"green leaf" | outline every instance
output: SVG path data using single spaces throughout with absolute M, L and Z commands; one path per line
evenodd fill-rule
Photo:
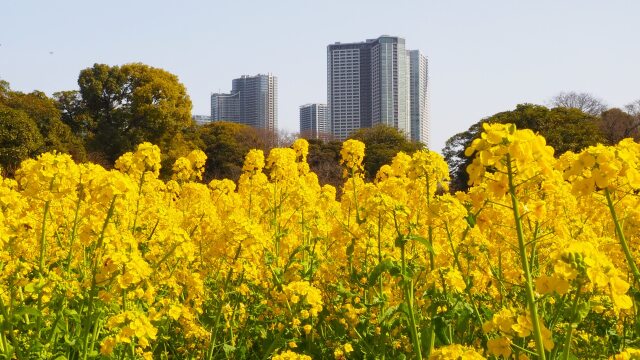
M 375 285 L 378 280 L 384 272 L 389 272 L 392 268 L 396 267 L 395 263 L 389 259 L 385 259 L 374 267 L 370 273 L 368 277 L 368 285 L 371 286 Z
M 70 337 L 70 334 L 65 334 L 64 336 L 64 340 L 66 344 L 70 346 L 74 346 L 76 343 L 76 341 L 77 339 L 73 337 Z
M 587 317 L 591 309 L 589 302 L 582 302 L 578 304 L 577 309 L 577 317 L 576 322 L 580 322 Z
M 431 253 L 433 253 L 433 249 L 431 243 L 426 238 L 416 235 L 410 235 L 405 238 L 410 241 L 415 241 L 426 246 L 428 251 Z
M 38 317 L 41 316 L 41 312 L 36 308 L 34 307 L 22 306 L 24 307 L 19 307 L 14 313 L 14 315 L 19 316 L 27 315 L 34 316 Z
M 353 240 L 348 246 L 346 249 L 346 253 L 347 257 L 350 257 L 354 252 L 355 243 Z
M 226 355 L 228 356 L 232 353 L 235 352 L 236 349 L 237 348 L 231 345 L 225 344 L 223 345 L 223 349 Z

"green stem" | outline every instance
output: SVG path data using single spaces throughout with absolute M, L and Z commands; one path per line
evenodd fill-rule
M 434 319 L 437 309 L 433 308 L 431 311 L 430 317 L 431 321 L 428 330 L 428 338 L 426 358 L 429 358 L 434 349 L 435 345 L 435 326 Z M 429 252 L 429 258 L 430 270 L 433 271 L 435 270 L 435 258 L 433 249 L 434 237 L 433 226 L 430 220 L 428 227 L 428 239 L 430 247 Z M 429 214 L 430 206 L 430 182 L 427 176 L 425 185 L 426 191 L 426 195 L 427 211 Z
M 50 205 L 50 201 L 46 201 L 44 206 L 44 210 L 42 222 L 42 229 L 40 239 L 40 244 L 39 265 L 39 269 L 40 277 L 44 277 L 44 259 L 45 255 L 46 237 L 46 222 L 49 211 Z
M 4 322 L 8 322 L 7 323 L 6 327 L 10 336 L 13 347 L 13 351 L 18 359 L 23 358 L 18 345 L 16 337 L 14 333 L 13 326 L 13 322 L 7 311 L 1 296 L 0 297 L 0 312 L 4 318 Z M 3 333 L 3 340 L 4 338 L 4 331 Z
M 98 255 L 96 255 L 92 265 L 92 281 L 89 296 L 89 301 L 87 313 L 85 320 L 85 325 L 82 330 L 85 334 L 83 336 L 83 341 L 84 345 L 83 350 L 83 359 L 87 359 L 89 352 L 89 342 L 91 333 L 90 329 L 93 315 L 95 298 L 97 295 L 97 279 L 96 281 L 98 262 Z M 104 222 L 101 231 L 95 250 L 97 252 L 102 245 L 107 227 L 114 213 L 117 195 L 114 195 L 112 199 Z
M 582 284 L 578 284 L 577 291 L 573 302 L 570 314 L 570 318 L 568 323 L 566 327 L 566 334 L 563 348 L 563 352 L 561 358 L 563 360 L 568 360 L 569 358 L 572 335 L 576 313 L 580 297 L 581 289 Z
M 278 183 L 277 178 L 274 182 L 273 207 L 274 205 L 273 216 L 274 230 L 274 234 L 275 248 L 276 258 L 279 259 L 280 245 L 279 233 L 278 212 L 278 208 L 279 204 L 277 202 L 277 187 Z M 277 261 L 276 259 L 276 265 Z
M 74 215 L 73 226 L 69 246 L 69 250 L 66 261 L 66 267 L 67 279 L 70 276 L 72 256 L 73 252 L 73 248 L 77 234 L 78 225 L 79 221 L 79 211 L 81 204 L 81 199 L 79 195 L 78 198 Z
M 608 207 L 611 213 L 615 226 L 616 233 L 620 242 L 628 264 L 633 275 L 634 279 L 636 283 L 640 283 L 640 273 L 630 250 L 620 223 L 615 210 L 610 194 L 609 189 L 605 187 L 605 196 L 607 200 Z
M 412 343 L 415 354 L 417 360 L 422 360 L 421 347 L 420 340 L 418 336 L 414 310 L 413 280 L 408 278 L 406 274 L 405 244 L 405 243 L 403 241 L 400 248 L 401 252 L 401 264 L 403 280 L 403 284 L 405 299 L 408 309 L 409 324 Z
M 533 332 L 539 359 L 545 360 L 545 352 L 541 330 L 540 326 L 538 312 L 533 287 L 533 283 L 527 256 L 526 248 L 519 209 L 519 204 L 516 195 L 516 188 L 514 184 L 514 177 L 510 154 L 507 154 L 507 164 L 509 187 L 509 192 L 511 199 L 513 213 L 517 234 L 521 264 L 525 277 L 525 292 L 533 327 Z
M 136 203 L 136 207 L 133 224 L 131 230 L 132 234 L 135 234 L 135 229 L 136 229 L 139 211 L 140 201 L 142 197 L 142 189 L 144 182 L 144 177 L 145 171 L 143 171 L 140 177 L 140 179 L 138 189 L 138 195 Z
M 211 344 L 207 355 L 207 359 L 209 360 L 213 359 L 214 352 L 216 345 L 217 335 L 218 329 L 218 325 L 222 315 L 224 306 L 224 302 L 221 297 L 220 305 L 217 312 L 215 320 L 213 326 L 211 338 Z M 242 244 L 240 244 L 237 249 L 231 265 L 223 286 L 221 294 L 226 294 L 229 282 L 230 283 L 233 272 L 233 266 L 239 257 L 242 249 Z

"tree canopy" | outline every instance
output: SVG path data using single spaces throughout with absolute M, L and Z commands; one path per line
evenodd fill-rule
M 579 93 L 572 91 L 568 92 L 561 92 L 552 98 L 549 103 L 550 103 L 551 107 L 555 107 L 574 108 L 593 116 L 600 116 L 602 112 L 607 111 L 607 105 L 600 99 L 588 93 Z
M 69 126 L 62 122 L 61 118 L 61 114 L 56 105 L 56 102 L 41 91 L 34 91 L 27 94 L 19 92 L 9 91 L 4 102 L 8 107 L 25 112 L 35 123 L 43 139 L 42 145 L 37 152 L 46 152 L 54 150 L 70 154 L 78 161 L 84 161 L 86 156 L 85 148 L 82 140 L 75 135 Z
M 192 104 L 184 86 L 176 76 L 164 70 L 139 63 L 133 63 L 120 66 L 110 66 L 103 64 L 97 64 L 80 72 L 78 81 L 83 109 L 76 109 L 73 94 L 62 94 L 60 106 L 66 109 L 65 116 L 70 123 L 79 122 L 77 116 L 81 114 L 88 115 L 93 123 L 77 124 L 76 129 L 88 128 L 87 133 L 93 134 L 88 145 L 91 151 L 101 151 L 109 161 L 113 161 L 121 154 L 132 149 L 141 142 L 148 141 L 158 145 L 166 152 L 174 137 L 185 128 L 192 126 L 191 113 Z
M 310 168 L 318 177 L 319 182 L 323 185 L 328 184 L 334 186 L 339 192 L 343 182 L 343 172 L 340 163 L 340 152 L 342 145 L 342 143 L 338 141 L 323 141 L 319 139 L 309 139 L 309 153 L 307 158 Z
M 622 139 L 630 137 L 636 140 L 640 139 L 640 114 L 634 115 L 617 108 L 612 108 L 602 113 L 600 127 L 604 137 L 606 138 L 608 144 L 613 145 L 617 143 Z M 627 106 L 627 109 L 632 110 L 632 107 Z
M 363 163 L 366 175 L 369 179 L 374 178 L 378 171 L 383 165 L 391 163 L 391 161 L 396 154 L 401 151 L 410 154 L 423 148 L 423 144 L 407 140 L 405 136 L 395 128 L 384 125 L 379 125 L 369 128 L 361 128 L 350 136 L 351 139 L 355 139 L 363 142 L 366 147 Z
M 11 175 L 21 162 L 30 157 L 34 156 L 44 143 L 41 135 L 35 122 L 23 111 L 12 109 L 4 105 L 0 104 L 0 165 L 3 171 Z
M 82 141 L 76 137 L 68 126 L 61 121 L 61 115 L 54 100 L 39 91 L 35 91 L 28 94 L 11 90 L 9 84 L 5 81 L 0 81 L 0 107 L 1 111 L 0 118 L 0 164 L 4 169 L 6 173 L 11 174 L 13 170 L 23 160 L 43 152 L 55 150 L 71 154 L 77 162 L 85 160 L 85 150 Z
M 203 150 L 207 156 L 204 178 L 207 179 L 216 178 L 220 179 L 225 178 L 237 180 L 241 174 L 245 155 L 252 149 L 264 149 L 264 144 L 259 133 L 253 128 L 249 126 L 235 123 L 218 121 L 199 127 L 199 137 Z
M 519 104 L 515 110 L 502 112 L 481 120 L 471 126 L 467 131 L 456 134 L 447 140 L 443 154 L 449 165 L 451 176 L 451 190 L 467 190 L 468 175 L 466 169 L 472 160 L 464 155 L 465 149 L 470 145 L 472 141 L 480 136 L 483 123 L 513 123 L 520 129 L 527 128 L 539 133 L 547 139 L 547 143 L 556 150 L 556 156 L 568 151 L 578 151 L 586 147 L 604 141 L 599 125 L 599 119 L 594 116 L 587 114 L 576 108 L 559 107 L 551 109 L 540 105 L 528 104 Z

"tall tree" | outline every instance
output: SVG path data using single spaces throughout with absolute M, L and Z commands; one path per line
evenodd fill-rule
M 602 113 L 600 124 L 600 128 L 608 144 L 612 145 L 617 143 L 622 139 L 630 137 L 638 140 L 640 137 L 640 113 L 634 116 L 618 108 L 612 108 Z
M 0 103 L 0 164 L 3 175 L 12 175 L 22 161 L 37 154 L 38 150 L 42 147 L 43 143 L 42 137 L 34 120 L 29 117 L 24 111 L 12 109 Z
M 74 90 L 72 91 L 63 91 L 54 93 L 53 96 L 56 101 L 56 104 L 61 113 L 61 120 L 70 127 L 75 134 L 86 142 L 90 141 L 93 136 L 92 132 L 95 126 L 95 124 L 87 109 L 84 105 L 79 91 Z
M 547 143 L 556 150 L 556 156 L 570 150 L 578 151 L 589 145 L 593 145 L 604 140 L 598 125 L 598 119 L 577 109 L 561 107 L 550 109 L 543 106 L 531 104 L 521 104 L 516 106 L 515 110 L 502 112 L 481 120 L 474 124 L 466 131 L 455 135 L 447 140 L 445 147 L 442 152 L 449 165 L 451 177 L 451 191 L 466 190 L 468 186 L 468 174 L 466 170 L 472 159 L 465 156 L 463 151 L 482 133 L 482 123 L 514 123 L 517 128 L 527 128 L 539 133 L 547 139 Z
M 219 179 L 226 178 L 237 180 L 241 174 L 244 158 L 250 149 L 264 149 L 264 144 L 260 134 L 253 128 L 249 126 L 235 123 L 218 121 L 203 126 L 199 128 L 199 134 L 203 149 L 208 158 L 205 167 L 204 180 L 215 178 Z
M 467 184 L 469 177 L 466 171 L 467 166 L 471 163 L 471 158 L 465 157 L 465 150 L 471 144 L 473 140 L 479 137 L 482 130 L 482 124 L 489 121 L 487 119 L 483 119 L 470 126 L 468 130 L 455 134 L 447 140 L 443 149 L 442 154 L 448 164 L 451 178 L 450 183 L 450 187 L 451 191 L 463 190 L 468 188 Z
M 310 168 L 318 177 L 320 184 L 324 185 L 326 184 L 333 185 L 337 190 L 339 192 L 343 183 L 343 173 L 342 168 L 340 165 L 340 152 L 342 143 L 338 141 L 324 141 L 317 139 L 309 139 L 309 148 L 308 161 Z
M 24 111 L 35 123 L 43 139 L 42 145 L 39 149 L 39 152 L 45 152 L 54 150 L 70 154 L 78 161 L 84 161 L 86 153 L 82 140 L 75 135 L 69 126 L 62 122 L 61 118 L 61 114 L 56 105 L 56 102 L 41 91 L 35 91 L 26 94 L 20 92 L 10 91 L 5 98 L 4 102 L 7 106 L 17 110 Z
M 638 99 L 626 105 L 625 104 L 625 109 L 628 114 L 637 118 L 640 118 L 640 99 Z
M 421 143 L 408 141 L 405 136 L 396 129 L 392 127 L 384 125 L 380 125 L 369 128 L 361 128 L 349 137 L 361 141 L 365 144 L 365 155 L 363 162 L 366 176 L 370 179 L 374 178 L 381 166 L 389 164 L 395 155 L 401 151 L 410 154 L 425 147 Z
M 113 161 L 121 154 L 132 149 L 140 142 L 149 141 L 158 145 L 167 153 L 168 144 L 172 142 L 178 133 L 192 125 L 191 114 L 192 103 L 183 84 L 181 84 L 176 76 L 164 70 L 139 63 L 133 63 L 120 66 L 112 66 L 97 64 L 81 71 L 78 81 L 82 101 L 90 118 L 96 123 L 90 129 L 94 135 L 90 143 L 90 150 L 103 152 L 108 160 Z
M 600 116 L 607 108 L 606 104 L 600 99 L 588 93 L 579 93 L 571 91 L 572 92 L 561 92 L 552 98 L 549 103 L 553 107 L 575 108 L 587 114 L 594 116 Z

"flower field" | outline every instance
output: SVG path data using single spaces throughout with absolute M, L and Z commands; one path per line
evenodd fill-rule
M 382 166 L 374 182 L 365 182 L 362 167 L 365 145 L 352 139 L 343 143 L 344 186 L 338 198 L 336 188 L 320 185 L 306 162 L 308 143 L 298 139 L 291 148 L 275 148 L 266 156 L 256 149 L 247 154 L 240 181 L 214 180 L 205 185 L 200 180 L 206 158 L 200 150 L 176 161 L 171 182 L 159 180 L 160 150 L 147 142 L 121 157 L 112 171 L 93 164 L 75 164 L 69 155 L 50 153 L 23 162 L 14 179 L 0 179 L 0 358 L 11 359 L 498 359 L 640 359 L 640 272 L 636 261 L 640 255 L 640 145 L 628 139 L 613 147 L 597 146 L 556 158 L 541 136 L 511 125 L 485 125 L 483 135 L 466 152 L 475 159 L 468 169 L 472 186 L 467 193 L 448 194 L 449 171 L 441 156 L 433 152 L 399 153 L 389 165 Z

